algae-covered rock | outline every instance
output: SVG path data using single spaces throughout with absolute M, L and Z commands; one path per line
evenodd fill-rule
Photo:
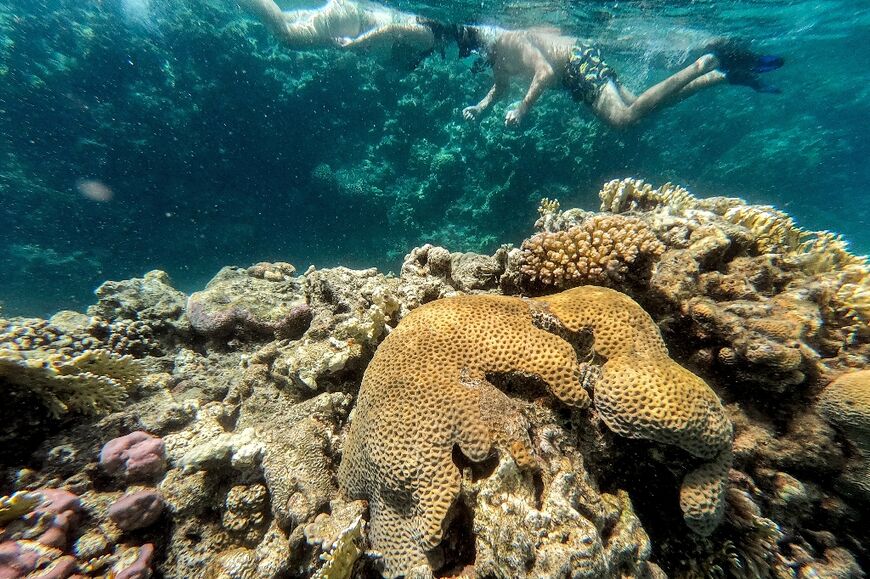
M 254 267 L 250 272 L 241 268 L 225 267 L 208 283 L 205 290 L 193 293 L 187 301 L 186 312 L 194 331 L 211 338 L 227 338 L 233 334 L 266 337 L 279 337 L 290 338 L 300 336 L 307 328 L 311 315 L 300 280 L 292 278 L 269 276 Z
M 99 301 L 88 309 L 89 315 L 98 316 L 107 320 L 125 319 L 146 321 L 161 325 L 166 324 L 178 324 L 180 328 L 185 323 L 181 320 L 187 296 L 173 287 L 169 277 L 164 271 L 154 270 L 145 274 L 144 278 L 137 278 L 121 281 L 107 281 L 94 291 Z

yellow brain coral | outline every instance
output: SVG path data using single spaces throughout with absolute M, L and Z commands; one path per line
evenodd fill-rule
M 715 394 L 700 379 L 671 361 L 654 321 L 630 298 L 612 290 L 589 286 L 534 300 L 495 296 L 467 296 L 438 300 L 411 312 L 380 346 L 365 374 L 338 473 L 341 484 L 351 497 L 368 499 L 371 511 L 370 535 L 373 547 L 384 555 L 386 576 L 405 574 L 418 567 L 429 568 L 428 554 L 441 540 L 445 522 L 459 489 L 459 472 L 451 457 L 454 444 L 470 459 L 480 461 L 489 455 L 494 441 L 516 437 L 504 415 L 495 421 L 486 407 L 495 387 L 486 381 L 486 374 L 514 372 L 540 377 L 560 401 L 581 408 L 590 402 L 584 387 L 584 368 L 578 363 L 573 347 L 563 339 L 535 326 L 533 319 L 549 312 L 570 331 L 593 331 L 595 352 L 607 359 L 600 384 L 596 385 L 596 404 L 609 427 L 619 434 L 677 445 L 709 461 L 685 477 L 680 499 L 687 524 L 706 535 L 719 521 L 730 456 L 731 427 Z M 520 460 L 528 456 L 528 449 L 506 445 Z
M 602 376 L 595 386 L 595 406 L 608 427 L 618 434 L 631 438 L 642 438 L 679 447 L 696 456 L 711 461 L 685 476 L 681 490 L 681 505 L 687 525 L 699 534 L 707 535 L 717 526 L 722 514 L 724 492 L 731 460 L 732 427 L 717 396 L 704 381 L 670 359 L 655 322 L 638 304 L 625 295 L 605 288 L 586 286 L 538 299 L 571 331 L 593 330 L 595 352 L 608 359 L 602 367 Z
M 486 372 L 520 372 L 542 378 L 558 398 L 571 405 L 587 406 L 591 400 L 582 386 L 581 369 L 572 346 L 558 337 L 535 327 L 525 301 L 515 298 L 492 296 L 466 296 L 435 301 L 411 312 L 380 346 L 365 373 L 338 476 L 350 496 L 369 500 L 371 512 L 370 537 L 374 548 L 384 555 L 386 576 L 401 575 L 416 567 L 428 566 L 427 553 L 441 542 L 444 521 L 459 491 L 459 472 L 451 459 L 454 444 L 471 460 L 480 461 L 490 455 L 494 434 L 482 408 L 483 388 L 494 388 L 485 379 Z
M 520 260 L 520 271 L 533 282 L 538 281 L 546 286 L 565 287 L 586 283 L 608 284 L 622 281 L 630 265 L 641 259 L 659 256 L 664 252 L 664 246 L 644 222 L 636 218 L 617 215 L 595 215 L 585 219 L 582 223 L 561 231 L 539 233 L 523 242 Z
M 817 408 L 824 418 L 841 429 L 860 447 L 870 452 L 870 369 L 851 372 L 844 374 L 832 382 L 822 391 L 817 403 Z

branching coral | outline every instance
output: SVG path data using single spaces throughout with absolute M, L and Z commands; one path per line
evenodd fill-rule
M 43 402 L 54 417 L 58 417 L 69 411 L 85 414 L 102 414 L 119 408 L 127 396 L 128 390 L 138 383 L 142 376 L 141 365 L 130 356 L 118 356 L 102 350 L 91 350 L 74 357 L 47 353 L 42 351 L 24 352 L 9 350 L 0 350 L 0 378 L 8 383 L 35 393 Z
M 631 267 L 650 261 L 663 253 L 664 247 L 644 222 L 636 218 L 614 215 L 595 215 L 566 230 L 553 232 L 544 231 L 523 242 L 520 260 L 520 271 L 533 283 L 538 282 L 544 285 L 562 288 L 588 283 L 609 285 L 622 282 Z
M 716 197 L 700 200 L 681 187 L 668 183 L 656 189 L 639 179 L 610 180 L 598 194 L 602 202 L 600 210 L 620 213 L 664 207 L 675 213 L 683 213 L 689 210 L 704 210 L 720 216 L 726 221 L 747 229 L 753 236 L 756 250 L 761 253 L 776 253 L 791 259 L 801 270 L 809 275 L 838 270 L 852 266 L 866 267 L 866 258 L 848 253 L 846 242 L 839 236 L 827 231 L 810 231 L 798 227 L 790 216 L 774 207 L 763 205 L 751 205 L 739 198 Z
M 623 213 L 629 211 L 646 210 L 658 206 L 666 205 L 675 209 L 683 209 L 690 208 L 696 205 L 698 200 L 685 189 L 668 183 L 657 189 L 640 179 L 613 180 L 605 184 L 599 194 L 601 201 L 601 210 L 616 213 Z
M 313 575 L 314 579 L 349 579 L 352 575 L 353 569 L 356 562 L 363 553 L 365 524 L 362 516 L 358 516 L 348 527 L 341 531 L 338 537 L 320 557 L 324 562 L 324 566 Z

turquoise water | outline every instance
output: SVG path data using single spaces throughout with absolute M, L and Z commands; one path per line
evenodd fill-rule
M 636 92 L 686 64 L 708 40 L 720 34 L 749 39 L 756 49 L 783 55 L 787 66 L 767 76 L 784 91 L 779 95 L 758 94 L 744 87 L 722 86 L 698 95 L 626 131 L 609 129 L 559 91 L 549 91 L 519 129 L 502 126 L 505 106 L 521 97 L 520 87 L 479 124 L 464 123 L 460 110 L 480 99 L 489 86 L 490 72 L 472 73 L 472 59 L 432 56 L 410 73 L 369 57 L 331 51 L 293 52 L 280 46 L 233 2 L 149 0 L 0 0 L 0 300 L 5 315 L 49 313 L 61 308 L 79 309 L 93 301 L 92 290 L 104 280 L 138 276 L 154 267 L 168 271 L 181 290 L 199 289 L 222 265 L 281 259 L 297 265 L 397 268 L 405 252 L 427 241 L 458 250 L 486 252 L 529 236 L 540 196 L 558 197 L 564 206 L 597 207 L 597 190 L 606 179 L 628 176 L 681 183 L 698 196 L 731 195 L 785 209 L 804 227 L 842 232 L 857 253 L 870 253 L 870 163 L 870 45 L 867 41 L 870 8 L 859 2 L 401 2 L 388 5 L 443 20 L 499 24 L 512 27 L 550 25 L 598 44 L 625 84 Z

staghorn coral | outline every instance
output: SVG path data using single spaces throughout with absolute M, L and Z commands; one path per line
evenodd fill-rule
M 8 383 L 36 394 L 53 417 L 57 418 L 70 411 L 90 415 L 103 414 L 119 408 L 127 396 L 128 391 L 138 384 L 143 374 L 140 364 L 130 356 L 118 356 L 103 350 L 91 350 L 73 357 L 41 351 L 23 352 L 8 350 L 0 350 L 0 378 Z
M 580 408 L 590 404 L 583 377 L 589 374 L 567 341 L 535 326 L 533 319 L 555 330 L 560 321 L 570 332 L 593 331 L 596 353 L 609 358 L 595 396 L 601 395 L 600 412 L 611 429 L 622 435 L 674 444 L 707 461 L 685 477 L 680 500 L 688 526 L 705 535 L 715 527 L 722 513 L 722 496 L 730 460 L 731 426 L 715 394 L 700 379 L 672 362 L 653 320 L 627 296 L 599 287 L 583 287 L 533 301 L 495 296 L 467 296 L 439 300 L 412 311 L 381 345 L 365 374 L 339 473 L 340 482 L 351 497 L 370 500 L 372 546 L 384 555 L 387 577 L 432 568 L 431 551 L 441 542 L 447 518 L 459 490 L 459 474 L 450 454 L 454 444 L 472 461 L 481 461 L 490 454 L 493 444 L 512 453 L 516 462 L 528 464 L 527 440 L 520 433 L 521 417 L 502 412 L 487 412 L 487 408 L 504 398 L 487 379 L 487 374 L 516 373 L 540 377 L 561 402 Z
M 587 283 L 611 285 L 622 283 L 629 271 L 639 275 L 664 251 L 664 247 L 645 223 L 637 218 L 614 215 L 594 215 L 563 231 L 541 232 L 522 242 L 520 261 L 520 270 L 532 284 L 537 283 L 558 288 L 564 288 Z

